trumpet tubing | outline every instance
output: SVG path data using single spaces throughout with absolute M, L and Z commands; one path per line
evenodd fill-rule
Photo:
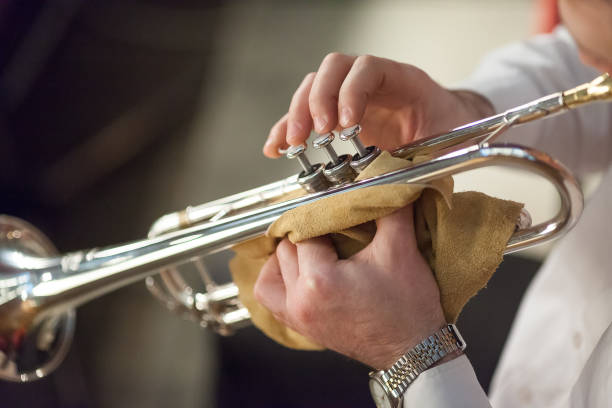
M 506 112 L 400 148 L 392 154 L 406 158 L 428 151 L 434 158 L 430 161 L 357 182 L 350 181 L 381 152 L 375 146 L 364 147 L 359 140 L 359 126 L 346 129 L 339 135 L 342 140 L 351 142 L 357 151 L 355 155 L 337 156 L 329 144 L 334 135 L 318 138 L 314 146 L 326 150 L 330 158 L 330 163 L 311 165 L 304 154 L 305 147 L 294 147 L 286 154 L 299 161 L 303 169 L 299 174 L 274 183 L 205 204 L 162 216 L 152 226 L 147 239 L 105 248 L 86 250 L 60 255 L 46 237 L 27 222 L 5 215 L 0 217 L 0 378 L 12 381 L 28 381 L 43 377 L 56 368 L 66 354 L 74 331 L 75 317 L 74 309 L 83 303 L 144 278 L 150 291 L 170 308 L 222 334 L 229 334 L 249 321 L 249 312 L 239 303 L 237 287 L 231 283 L 219 285 L 212 280 L 198 257 L 216 252 L 265 233 L 266 229 L 286 211 L 328 197 L 371 186 L 402 183 L 425 183 L 463 171 L 494 165 L 521 167 L 543 176 L 557 188 L 561 203 L 559 211 L 546 222 L 531 227 L 526 213 L 507 245 L 506 254 L 550 240 L 564 233 L 575 224 L 582 210 L 582 194 L 574 177 L 563 165 L 544 153 L 516 145 L 489 145 L 490 141 L 511 126 L 554 114 L 595 100 L 610 100 L 612 96 L 610 77 L 606 74 L 587 85 L 546 97 Z M 174 266 L 193 259 L 205 284 L 206 292 L 198 292 L 188 285 Z M 295 199 L 278 202 L 279 197 L 301 188 L 310 193 Z M 455 147 L 472 139 L 476 144 L 461 148 Z

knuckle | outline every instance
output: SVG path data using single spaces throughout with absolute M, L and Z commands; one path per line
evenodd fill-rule
M 331 109 L 333 104 L 337 102 L 337 97 L 334 97 L 334 95 L 327 94 L 324 90 L 320 89 L 313 89 L 308 100 L 310 110 L 314 114 L 318 114 L 323 113 Z
M 402 71 L 406 74 L 418 80 L 422 80 L 428 77 L 427 73 L 421 69 L 413 65 L 407 64 L 403 64 L 395 61 L 391 61 L 397 69 Z
M 305 279 L 305 287 L 300 288 L 301 296 L 297 297 L 288 307 L 291 319 L 298 323 L 299 326 L 306 326 L 311 325 L 321 316 L 321 306 L 325 304 L 331 299 L 333 294 L 329 278 L 322 274 L 318 274 L 310 276 Z
M 330 298 L 333 291 L 331 281 L 328 274 L 324 272 L 311 273 L 306 276 L 305 283 L 307 293 L 309 298 L 316 300 L 326 300 Z
M 343 106 L 349 106 L 354 109 L 356 105 L 359 105 L 367 95 L 364 87 L 360 84 L 351 83 L 350 85 L 341 88 L 339 95 L 339 103 Z
M 323 62 L 325 64 L 332 64 L 338 61 L 340 61 L 346 58 L 347 57 L 343 54 L 338 52 L 330 52 L 324 57 Z
M 401 75 L 402 74 L 406 72 L 407 66 L 408 68 L 412 67 L 412 66 L 404 64 L 401 63 L 393 60 L 385 60 L 385 70 L 389 71 L 390 72 L 395 72 Z
M 313 322 L 316 317 L 316 313 L 314 305 L 308 298 L 303 298 L 293 303 L 291 308 L 288 311 L 290 315 L 290 320 L 295 321 L 300 326 L 307 325 Z
M 360 68 L 371 66 L 373 66 L 379 63 L 380 59 L 380 58 L 367 54 L 358 57 L 355 61 L 355 65 Z

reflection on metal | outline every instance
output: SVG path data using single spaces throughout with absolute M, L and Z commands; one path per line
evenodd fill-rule
M 285 194 L 300 189 L 300 177 L 294 175 L 284 180 L 179 212 L 165 215 L 153 224 L 148 239 L 107 248 L 86 250 L 57 256 L 54 249 L 42 233 L 24 221 L 8 216 L 0 216 L 0 378 L 13 381 L 28 381 L 47 375 L 61 362 L 71 341 L 74 328 L 74 309 L 84 303 L 131 283 L 145 278 L 150 291 L 170 308 L 223 334 L 231 333 L 235 328 L 248 324 L 249 313 L 239 302 L 237 289 L 232 283 L 216 285 L 201 265 L 196 267 L 203 277 L 207 291 L 202 293 L 195 291 L 176 270 L 176 266 L 207 254 L 226 249 L 240 242 L 262 235 L 271 224 L 286 211 L 324 198 L 370 186 L 407 183 L 424 183 L 464 171 L 494 165 L 518 167 L 532 171 L 550 181 L 559 193 L 561 204 L 557 213 L 546 222 L 531 227 L 525 214 L 507 245 L 506 253 L 526 248 L 562 235 L 575 224 L 582 210 L 582 194 L 576 181 L 563 165 L 544 153 L 516 145 L 478 145 L 481 141 L 497 129 L 512 123 L 521 123 L 585 103 L 588 98 L 595 100 L 610 99 L 609 77 L 605 76 L 586 87 L 550 96 L 499 115 L 458 128 L 445 135 L 435 137 L 395 150 L 394 155 L 409 158 L 421 150 L 429 152 L 433 157 L 430 161 L 361 181 L 334 186 L 286 201 L 276 202 Z M 461 148 L 455 146 L 471 139 L 477 144 Z
M 598 101 L 612 101 L 612 80 L 607 72 L 588 83 L 567 91 L 555 93 L 499 114 L 456 128 L 445 134 L 429 137 L 399 148 L 394 151 L 394 155 L 399 157 L 410 158 L 418 154 L 430 153 L 469 141 L 478 142 L 513 119 L 516 124 L 521 124 L 544 117 L 549 117 L 575 107 Z

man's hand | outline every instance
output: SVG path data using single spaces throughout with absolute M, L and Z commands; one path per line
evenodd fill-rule
M 311 239 L 294 245 L 285 238 L 262 269 L 255 286 L 255 295 L 258 301 L 271 311 L 278 320 L 321 345 L 378 369 L 388 368 L 409 349 L 442 327 L 445 323 L 439 297 L 439 290 L 431 270 L 418 251 L 415 240 L 412 207 L 409 206 L 377 221 L 377 232 L 373 240 L 365 249 L 346 260 L 339 260 L 335 250 L 328 238 Z
M 417 249 L 413 228 L 412 208 L 408 207 L 380 220 L 375 238 L 369 246 L 349 259 L 340 261 L 329 240 L 324 238 L 310 240 L 294 245 L 285 238 L 262 269 L 255 287 L 255 297 L 283 323 L 320 344 L 378 369 L 388 368 L 409 349 L 442 327 L 445 322 L 439 298 L 439 290 L 432 273 Z M 413 66 L 371 56 L 357 57 L 334 53 L 325 57 L 318 71 L 307 75 L 293 96 L 288 113 L 273 126 L 263 150 L 268 157 L 279 157 L 278 149 L 304 143 L 312 130 L 323 133 L 359 123 L 362 127 L 361 139 L 366 143 L 390 150 L 420 138 L 436 134 L 492 114 L 492 109 L 486 99 L 469 92 L 452 92 L 440 86 L 421 70 Z
M 341 127 L 345 128 L 358 123 L 362 126 L 362 140 L 367 144 L 374 144 L 384 150 L 390 150 L 420 138 L 444 132 L 452 128 L 481 118 L 493 113 L 490 104 L 483 98 L 468 92 L 452 92 L 440 86 L 421 70 L 413 66 L 367 55 L 358 57 L 332 53 L 324 58 L 318 71 L 307 75 L 293 96 L 288 112 L 272 127 L 263 151 L 267 157 L 279 157 L 278 149 L 304 143 L 313 128 L 317 133 L 325 133 Z

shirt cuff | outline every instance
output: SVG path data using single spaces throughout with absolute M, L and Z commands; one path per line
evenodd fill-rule
M 427 370 L 420 375 L 404 394 L 403 408 L 472 408 L 491 407 L 488 399 L 477 379 L 472 366 L 467 356 L 463 355 L 446 363 Z

